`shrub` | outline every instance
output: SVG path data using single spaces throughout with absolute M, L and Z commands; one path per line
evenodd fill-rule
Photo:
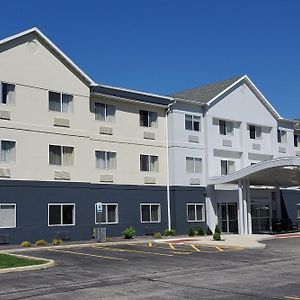
M 52 241 L 52 245 L 60 245 L 64 242 L 60 239 L 55 239 Z
M 213 236 L 213 239 L 216 241 L 220 241 L 221 239 L 221 237 L 220 233 L 216 232 L 215 232 Z
M 48 244 L 47 241 L 43 240 L 37 240 L 35 243 L 36 246 L 46 246 Z
M 155 232 L 154 231 L 153 236 L 155 239 L 160 239 L 161 237 L 161 233 L 159 232 Z
M 210 228 L 208 226 L 206 234 L 208 235 L 212 235 L 213 234 Z
M 197 231 L 197 235 L 202 236 L 204 236 L 204 232 L 202 228 L 199 228 Z
M 21 244 L 22 247 L 31 247 L 31 243 L 28 241 L 23 241 Z
M 164 233 L 165 236 L 175 236 L 176 232 L 176 230 L 174 229 L 166 229 Z
M 131 227 L 126 228 L 122 233 L 124 239 L 133 239 L 135 237 L 136 233 L 136 231 L 134 227 L 133 226 L 129 226 Z
M 221 231 L 219 225 L 216 225 L 215 228 L 215 233 L 217 233 L 221 234 Z
M 193 228 L 189 228 L 188 235 L 190 236 L 194 236 L 195 234 L 195 230 Z

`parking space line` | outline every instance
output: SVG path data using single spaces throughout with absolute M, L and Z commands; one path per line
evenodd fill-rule
M 196 246 L 191 244 L 190 246 L 191 246 L 195 251 L 200 252 L 202 251 L 197 247 Z
M 287 299 L 300 300 L 300 297 L 286 296 L 283 298 Z
M 148 245 L 149 247 L 153 247 L 153 243 L 151 242 L 149 242 Z
M 171 257 L 175 255 L 170 254 L 161 253 L 155 252 L 145 251 L 129 249 L 119 248 L 115 248 L 96 246 L 92 246 L 95 248 L 101 250 L 109 250 L 119 252 L 126 252 L 137 253 L 146 254 L 162 256 L 166 256 Z
M 224 250 L 219 247 L 215 246 L 215 248 L 221 252 L 224 252 Z
M 50 249 L 47 251 L 61 252 L 65 253 L 69 253 L 79 255 L 93 257 L 104 259 L 114 260 L 121 261 L 128 261 L 128 259 L 123 258 L 119 258 L 107 256 L 97 255 L 85 253 L 73 251 L 65 250 L 54 249 Z
M 168 243 L 169 247 L 174 250 L 176 250 L 176 249 L 172 243 Z

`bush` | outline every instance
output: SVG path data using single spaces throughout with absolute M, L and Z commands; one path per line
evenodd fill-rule
M 193 228 L 189 228 L 188 235 L 190 236 L 194 236 L 195 234 L 195 230 Z
M 133 239 L 135 237 L 136 233 L 136 231 L 134 227 L 133 226 L 129 226 L 131 227 L 126 228 L 122 233 L 124 239 Z
M 165 236 L 175 236 L 176 232 L 176 230 L 174 229 L 166 229 L 164 233 Z
M 43 240 L 37 240 L 35 243 L 36 246 L 46 246 L 48 244 L 47 241 Z
M 161 237 L 161 233 L 159 232 L 155 232 L 154 231 L 153 236 L 155 239 L 160 239 Z
M 31 247 L 31 243 L 28 241 L 23 241 L 21 244 L 22 247 Z
M 210 228 L 208 226 L 206 234 L 208 235 L 212 235 L 213 234 Z
M 213 239 L 216 241 L 220 241 L 221 239 L 221 237 L 220 233 L 216 232 L 215 232 L 213 236 Z
M 204 232 L 202 228 L 199 228 L 197 231 L 197 235 L 202 236 L 204 236 Z
M 55 239 L 52 241 L 52 245 L 60 245 L 64 242 L 60 239 Z
M 217 233 L 221 234 L 221 231 L 219 225 L 216 225 L 215 228 L 215 233 Z

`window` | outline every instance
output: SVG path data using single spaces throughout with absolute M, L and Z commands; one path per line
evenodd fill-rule
M 0 81 L 0 104 L 6 104 L 10 105 L 15 103 L 15 85 L 5 83 L 1 83 Z
M 231 137 L 234 133 L 234 129 L 233 122 L 223 120 L 219 120 L 219 133 L 222 135 L 231 135 Z
M 48 207 L 48 226 L 52 226 L 75 225 L 75 204 L 49 204 Z
M 54 92 L 49 91 L 49 110 L 51 111 L 67 113 L 71 113 L 72 109 L 73 96 L 65 94 Z
M 195 203 L 188 203 L 187 206 L 187 221 L 190 222 L 197 222 L 204 221 L 204 206 L 203 204 Z
M 261 139 L 262 129 L 261 127 L 252 125 L 249 125 L 249 129 L 250 139 Z
M 113 122 L 115 119 L 115 114 L 116 110 L 115 106 L 107 104 L 99 103 L 96 102 L 95 105 L 95 120 L 109 122 Z
M 201 173 L 202 171 L 202 159 L 200 158 L 190 157 L 186 157 L 186 172 L 189 173 Z
M 104 170 L 109 170 L 116 169 L 117 167 L 117 154 L 116 152 L 100 151 L 95 151 L 96 161 L 96 168 Z
M 156 112 L 152 112 L 143 110 L 140 110 L 139 115 L 140 113 L 140 126 L 145 127 L 157 127 L 157 114 Z
M 300 146 L 300 135 L 298 135 L 294 134 L 294 146 L 296 147 Z
M 221 160 L 221 175 L 227 175 L 235 172 L 235 162 L 233 161 L 225 160 Z
M 14 141 L 9 141 L 3 140 L 1 141 L 0 142 L 0 151 L 1 149 L 0 156 L 0 162 L 7 162 L 5 163 L 15 162 L 16 160 L 16 142 Z
M 102 224 L 114 224 L 118 223 L 118 204 L 102 204 L 101 225 Z M 99 224 L 99 215 L 101 215 L 96 212 L 96 206 L 95 209 L 95 223 L 98 224 Z
M 300 218 L 300 204 L 297 204 L 297 217 Z
M 49 145 L 49 164 L 52 165 L 71 166 L 75 165 L 74 164 L 74 147 L 65 146 Z
M 158 156 L 146 155 L 140 155 L 140 171 L 157 172 L 159 171 L 159 167 Z
M 186 114 L 185 117 L 185 128 L 186 130 L 197 131 L 199 132 L 200 130 L 200 116 Z
M 0 204 L 0 228 L 12 228 L 16 227 L 16 204 Z
M 157 223 L 161 222 L 161 217 L 160 204 L 141 204 L 140 208 L 141 218 L 141 223 Z
M 279 130 L 278 128 L 277 133 L 277 137 L 278 143 L 287 143 L 287 132 L 283 130 Z

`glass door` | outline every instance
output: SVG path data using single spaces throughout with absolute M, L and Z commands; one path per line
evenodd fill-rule
M 251 208 L 252 224 L 252 232 L 255 233 L 259 233 L 270 232 L 271 230 L 270 208 L 270 205 L 266 204 L 252 204 Z
M 228 202 L 230 203 L 218 203 L 218 219 L 221 231 L 224 233 L 237 233 L 238 231 L 237 209 L 237 204 L 232 202 Z

